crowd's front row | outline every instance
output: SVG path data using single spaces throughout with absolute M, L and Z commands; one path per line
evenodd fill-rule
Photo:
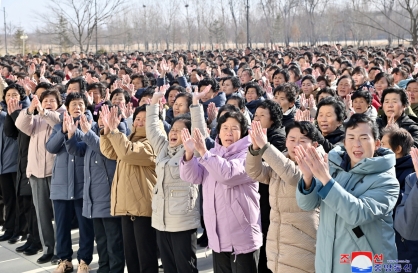
M 268 267 L 274 272 L 350 272 L 350 264 L 340 262 L 341 255 L 358 251 L 368 251 L 383 256 L 385 261 L 398 260 L 392 212 L 398 199 L 399 185 L 395 173 L 396 156 L 392 151 L 381 147 L 378 126 L 367 115 L 355 114 L 345 123 L 344 146 L 337 146 L 327 154 L 318 142 L 321 136 L 315 125 L 307 121 L 295 121 L 286 127 L 285 154 L 269 144 L 267 131 L 256 118 L 250 126 L 246 118 L 238 108 L 228 105 L 219 110 L 216 128 L 218 135 L 216 141 L 210 143 L 203 108 L 198 101 L 210 90 L 210 86 L 200 93 L 194 93 L 189 115 L 177 115 L 172 122 L 170 132 L 166 134 L 161 118 L 161 101 L 167 90 L 167 86 L 160 87 L 146 105 L 137 108 L 133 114 L 133 131 L 127 136 L 127 127 L 117 106 L 102 105 L 97 124 L 92 121 L 86 96 L 82 93 L 69 93 L 63 105 L 58 91 L 52 88 L 34 96 L 29 106 L 22 110 L 22 102 L 26 99 L 24 90 L 18 85 L 11 85 L 4 90 L 4 109 L 2 118 L 11 117 L 20 134 L 29 136 L 27 173 L 33 192 L 33 198 L 44 254 L 43 259 L 50 259 L 55 253 L 59 260 L 55 273 L 72 272 L 71 220 L 74 211 L 79 225 L 78 272 L 88 272 L 92 260 L 94 239 L 99 256 L 99 272 L 123 272 L 126 263 L 129 273 L 158 272 L 158 248 L 165 273 L 197 272 L 196 243 L 196 231 L 200 224 L 201 195 L 203 199 L 203 216 L 213 256 L 213 272 L 257 272 L 260 248 L 263 244 L 258 187 L 260 183 L 269 184 L 271 212 L 267 241 Z M 395 227 L 404 239 L 418 239 L 416 226 L 418 200 L 417 177 L 413 174 L 406 178 L 406 191 L 397 210 Z M 418 151 L 411 152 L 416 172 L 418 170 Z M 55 217 L 55 230 L 50 220 Z

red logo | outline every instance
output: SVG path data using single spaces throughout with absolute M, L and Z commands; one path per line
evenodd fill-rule
M 383 254 L 375 254 L 373 258 L 374 265 L 375 264 L 383 264 Z
M 349 264 L 350 262 L 350 254 L 340 254 L 340 264 Z

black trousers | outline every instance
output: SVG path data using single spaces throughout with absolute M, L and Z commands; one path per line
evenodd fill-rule
M 156 237 L 156 231 L 151 225 L 151 217 L 127 216 L 122 216 L 122 228 L 124 249 L 127 268 L 129 273 L 158 273 L 158 265 Z
M 24 235 L 22 234 L 17 234 L 19 228 L 19 224 L 17 225 L 15 224 L 19 222 L 19 219 L 16 223 L 16 218 L 19 213 L 17 196 L 16 195 L 16 190 L 15 186 L 17 173 L 13 171 L 13 173 L 0 174 L 0 185 L 2 192 L 3 197 L 3 201 L 5 208 L 5 217 L 4 215 L 5 222 L 4 224 L 5 234 Z
M 17 198 L 21 199 L 22 205 L 22 210 L 25 214 L 26 221 L 27 223 L 28 237 L 27 242 L 31 244 L 32 248 L 33 247 L 41 248 L 42 246 L 40 239 L 38 227 L 37 218 L 35 207 L 33 201 L 31 194 L 30 196 L 20 196 Z
M 108 218 L 94 218 L 93 221 L 95 237 L 97 246 L 97 250 L 99 257 L 99 268 L 96 273 L 106 273 L 110 272 L 115 273 L 123 273 L 125 265 L 125 259 L 123 245 L 123 240 L 121 222 L 121 217 L 110 217 Z
M 164 269 L 164 273 L 197 273 L 197 263 L 196 252 L 197 238 L 196 229 L 178 232 L 173 232 L 157 231 L 157 238 L 158 246 L 160 250 L 161 258 Z
M 263 273 L 272 273 L 272 272 L 267 266 L 266 246 L 266 241 L 267 233 L 263 234 L 263 244 L 260 248 L 259 262 L 258 265 L 258 272 Z
M 250 253 L 237 255 L 231 254 L 234 252 L 225 252 L 217 253 L 213 251 L 213 267 L 214 273 L 258 273 L 259 250 Z M 263 271 L 259 273 L 264 273 Z

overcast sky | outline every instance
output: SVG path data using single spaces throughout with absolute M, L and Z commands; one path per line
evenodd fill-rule
M 1 8 L 0 21 L 1 29 L 3 29 L 4 23 L 4 17 L 3 8 L 7 9 L 6 10 L 6 20 L 9 25 L 10 21 L 13 25 L 20 26 L 29 32 L 34 29 L 37 23 L 36 17 L 35 15 L 37 11 L 42 11 L 44 8 L 44 4 L 48 1 L 44 0 L 1 0 Z

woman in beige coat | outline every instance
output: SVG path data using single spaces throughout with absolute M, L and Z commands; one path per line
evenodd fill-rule
M 129 273 L 139 273 L 158 272 L 158 264 L 155 229 L 151 225 L 151 208 L 152 192 L 156 182 L 155 163 L 156 155 L 147 137 L 145 128 L 146 120 L 146 110 L 145 105 L 135 109 L 133 116 L 133 127 L 132 132 L 128 137 L 117 129 L 120 122 L 121 118 L 116 107 L 112 108 L 110 114 L 107 106 L 102 106 L 101 118 L 105 128 L 101 131 L 100 140 L 100 149 L 103 155 L 109 159 L 118 161 L 116 167 L 111 189 L 111 207 L 110 212 L 112 216 L 121 216 L 123 240 L 127 268 Z
M 250 134 L 252 143 L 247 154 L 246 163 L 247 174 L 253 179 L 265 184 L 270 184 L 269 191 L 269 199 L 271 208 L 270 217 L 270 224 L 267 236 L 267 243 L 266 247 L 268 267 L 274 273 L 284 272 L 289 273 L 297 273 L 314 272 L 316 234 L 319 223 L 319 210 L 307 212 L 299 208 L 296 201 L 296 190 L 298 182 L 303 175 L 295 162 L 295 147 L 299 145 L 306 147 L 317 146 L 318 132 L 312 123 L 304 121 L 300 122 L 296 121 L 286 128 L 286 147 L 289 153 L 283 154 L 267 142 L 266 130 L 262 128 L 260 122 L 254 121 Z M 323 148 L 319 146 L 317 150 L 324 154 Z

